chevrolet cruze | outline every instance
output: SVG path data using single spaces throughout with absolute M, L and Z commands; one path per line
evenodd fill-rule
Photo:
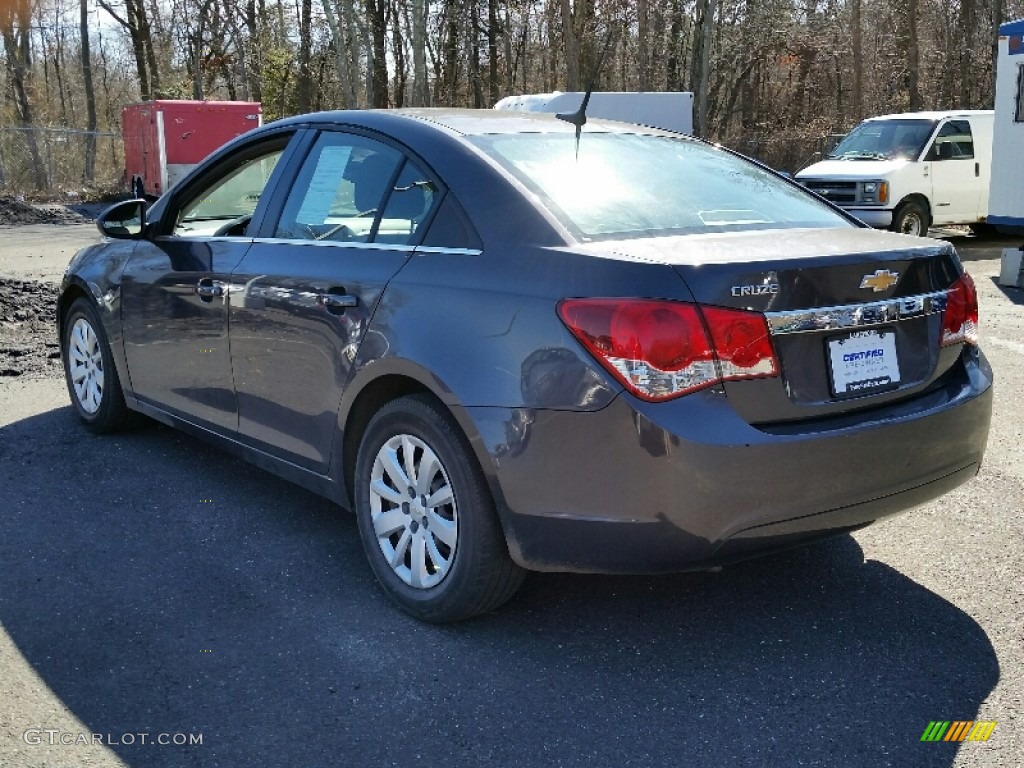
M 492 111 L 402 110 L 322 113 L 281 120 L 248 133 L 218 151 L 149 208 L 139 200 L 114 205 L 98 222 L 105 239 L 75 256 L 61 286 L 58 322 L 69 394 L 79 419 L 94 432 L 112 431 L 136 411 L 209 440 L 354 511 L 370 565 L 388 596 L 415 617 L 451 622 L 493 609 L 513 595 L 527 570 L 638 573 L 702 569 L 857 528 L 935 498 L 974 477 L 981 465 L 990 421 L 992 373 L 978 346 L 976 291 L 950 243 L 873 231 L 791 181 L 720 147 L 659 130 L 593 120 L 581 130 L 553 116 Z

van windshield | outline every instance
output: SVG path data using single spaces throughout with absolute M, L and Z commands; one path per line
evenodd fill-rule
M 874 159 L 887 160 L 899 158 L 918 159 L 936 124 L 935 120 L 915 119 L 870 120 L 863 122 L 853 129 L 836 147 L 828 156 L 829 159 L 854 160 Z

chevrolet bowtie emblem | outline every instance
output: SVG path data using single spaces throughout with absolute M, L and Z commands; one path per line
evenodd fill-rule
M 884 291 L 890 288 L 896 284 L 899 276 L 899 272 L 891 272 L 888 270 L 876 270 L 873 275 L 865 275 L 859 287 L 863 289 L 871 288 L 875 293 Z

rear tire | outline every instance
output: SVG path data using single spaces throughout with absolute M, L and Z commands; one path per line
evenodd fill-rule
M 998 233 L 996 227 L 990 224 L 979 222 L 970 224 L 969 227 L 974 235 L 979 238 L 992 237 L 996 236 Z
M 130 412 L 127 407 L 107 338 L 95 307 L 86 298 L 77 298 L 68 310 L 62 329 L 61 346 L 66 382 L 71 400 L 80 420 L 90 432 L 101 433 L 117 431 L 128 425 Z
M 131 193 L 135 199 L 145 199 L 146 197 L 144 183 L 141 177 L 137 176 L 133 178 L 131 185 Z
M 526 573 L 511 560 L 489 489 L 465 437 L 445 408 L 428 396 L 418 395 L 399 398 L 385 405 L 368 423 L 358 451 L 354 478 L 355 508 L 362 542 L 373 571 L 387 594 L 399 607 L 418 619 L 437 623 L 452 622 L 490 611 L 505 603 L 518 589 Z
M 911 200 L 902 204 L 896 209 L 891 227 L 892 231 L 904 234 L 923 237 L 927 235 L 930 225 L 930 218 L 926 207 L 919 202 Z

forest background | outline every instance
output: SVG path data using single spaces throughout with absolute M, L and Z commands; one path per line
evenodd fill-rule
M 1024 16 L 1023 0 L 475 0 L 0 0 L 0 40 L 5 58 L 0 78 L 0 190 L 73 195 L 119 186 L 123 163 L 119 138 L 121 107 L 130 102 L 159 98 L 262 101 L 265 121 L 319 109 L 420 106 L 490 107 L 504 95 L 584 89 L 596 71 L 596 90 L 693 91 L 695 133 L 792 172 L 812 160 L 832 135 L 844 133 L 864 117 L 891 112 L 957 108 L 992 108 L 998 25 Z M 608 39 L 611 43 L 600 67 L 597 61 Z

